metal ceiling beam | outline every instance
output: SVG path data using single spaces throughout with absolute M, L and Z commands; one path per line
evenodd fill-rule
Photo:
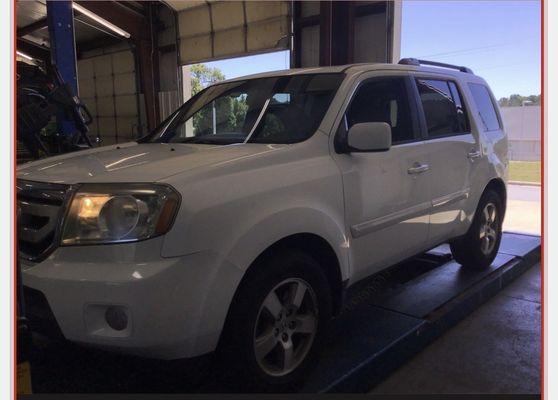
M 82 54 L 81 53 L 93 50 L 98 48 L 112 46 L 122 42 L 122 40 L 118 38 L 111 36 L 106 36 L 106 37 L 94 39 L 92 40 L 84 41 L 80 43 L 76 43 L 76 49 L 78 54 L 77 58 L 80 59 Z
M 81 0 L 75 2 L 104 19 L 126 31 L 135 39 L 149 39 L 149 27 L 146 26 L 147 22 L 146 18 L 126 6 L 114 1 L 85 1 Z
M 46 28 L 48 25 L 48 19 L 49 18 L 45 17 L 34 22 L 21 28 L 17 28 L 17 37 L 22 37 L 33 33 L 39 30 Z M 74 17 L 81 15 L 81 13 L 75 10 L 74 11 Z
M 29 40 L 21 38 L 17 38 L 17 49 L 29 55 L 34 58 L 42 61 L 48 63 L 50 62 L 50 49 L 45 46 L 42 46 Z
M 48 25 L 48 21 L 46 17 L 45 17 L 21 28 L 17 28 L 17 37 L 22 37 L 42 29 L 46 28 Z

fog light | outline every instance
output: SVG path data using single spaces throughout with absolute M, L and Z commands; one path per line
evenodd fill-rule
M 113 329 L 119 331 L 126 329 L 128 322 L 128 317 L 126 313 L 122 308 L 118 307 L 111 307 L 106 308 L 105 314 L 105 318 L 109 326 Z

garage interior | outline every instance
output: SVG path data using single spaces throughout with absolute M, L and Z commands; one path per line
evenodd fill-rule
M 390 62 L 399 60 L 400 2 L 373 2 L 335 3 L 271 1 L 267 2 L 235 1 L 176 1 L 162 2 L 58 1 L 17 1 L 17 37 L 18 61 L 40 65 L 56 64 L 64 80 L 70 83 L 92 115 L 89 136 L 96 146 L 127 142 L 141 137 L 154 128 L 190 96 L 188 83 L 184 81 L 181 67 L 214 60 L 286 50 L 291 51 L 291 68 L 336 65 L 365 62 Z M 64 23 L 69 27 L 65 30 L 55 28 Z
M 91 113 L 88 136 L 95 147 L 124 143 L 138 139 L 157 127 L 167 116 L 191 96 L 187 66 L 199 63 L 278 51 L 290 51 L 290 68 L 300 68 L 374 62 L 398 63 L 400 56 L 401 26 L 401 1 L 265 1 L 74 1 L 18 0 L 16 13 L 18 61 L 40 66 L 55 65 Z M 540 320 L 539 278 L 540 240 L 538 236 L 507 233 L 505 246 L 495 266 L 485 276 L 460 276 L 446 246 L 442 246 L 396 269 L 391 280 L 370 298 L 365 287 L 359 296 L 365 299 L 334 322 L 332 338 L 339 338 L 341 329 L 353 333 L 352 339 L 333 343 L 303 391 L 314 392 L 428 393 L 511 392 L 536 392 L 539 386 L 540 327 L 528 322 Z M 183 391 L 206 392 L 222 391 L 222 386 L 217 385 L 204 375 L 211 367 L 198 368 L 201 376 L 185 383 L 180 371 L 187 367 L 177 362 L 155 362 L 99 352 L 64 343 L 53 343 L 39 336 L 35 342 L 37 357 L 33 368 L 35 391 L 40 392 L 179 392 Z M 18 142 L 18 161 L 27 161 L 29 157 Z M 56 123 L 61 132 L 66 129 L 64 117 L 57 116 Z M 417 296 L 425 301 L 416 304 Z

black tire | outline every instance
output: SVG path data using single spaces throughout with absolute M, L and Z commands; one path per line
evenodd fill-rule
M 296 250 L 285 249 L 259 262 L 250 269 L 239 287 L 231 305 L 219 349 L 218 361 L 222 370 L 221 379 L 230 389 L 248 392 L 282 392 L 295 390 L 308 371 L 313 366 L 323 344 L 327 324 L 331 317 L 332 309 L 331 290 L 327 279 L 321 267 L 311 256 Z M 317 308 L 317 315 L 312 321 L 312 327 L 317 326 L 312 341 L 309 334 L 288 331 L 289 340 L 295 350 L 298 346 L 300 361 L 293 370 L 280 376 L 269 374 L 261 363 L 273 362 L 282 363 L 280 355 L 285 353 L 284 347 L 287 343 L 283 334 L 275 332 L 286 332 L 288 323 L 286 315 L 305 317 L 297 312 L 311 314 L 309 304 L 315 304 Z M 290 290 L 295 291 L 300 283 L 302 288 L 306 283 L 310 289 L 306 290 L 300 306 L 296 311 L 284 308 L 282 312 L 283 323 L 266 310 L 264 303 L 273 292 L 279 298 L 283 297 L 285 304 L 289 303 Z M 269 333 L 270 328 L 277 340 L 277 344 L 261 362 L 257 360 L 255 347 L 259 329 Z M 262 329 L 264 318 L 269 329 Z M 282 324 L 283 328 L 276 328 Z
M 450 246 L 454 259 L 464 267 L 474 269 L 481 269 L 488 268 L 496 256 L 500 245 L 502 234 L 502 226 L 504 211 L 503 203 L 498 193 L 492 190 L 487 190 L 481 197 L 472 223 L 466 235 L 451 242 Z M 490 228 L 495 232 L 489 236 L 495 236 L 492 242 L 486 231 L 486 217 L 485 210 L 491 215 L 490 208 L 491 204 L 493 206 L 496 214 Z M 484 230 L 484 237 L 481 231 Z

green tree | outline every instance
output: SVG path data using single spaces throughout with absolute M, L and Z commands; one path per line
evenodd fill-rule
M 217 112 L 216 119 L 219 121 L 218 132 L 241 132 L 248 107 L 244 96 L 232 97 L 227 97 L 219 98 L 215 103 Z M 211 68 L 204 64 L 195 64 L 190 67 L 190 75 L 192 91 L 193 96 L 208 86 L 219 82 L 225 80 L 225 74 L 218 68 Z M 195 114 L 193 120 L 194 132 L 197 134 L 209 134 L 212 130 L 212 114 L 213 104 L 208 104 Z
M 209 67 L 204 64 L 195 64 L 190 67 L 191 78 L 192 96 L 196 94 L 204 88 L 212 84 L 225 80 L 225 76 L 222 71 L 218 68 L 213 68 Z
M 516 107 L 521 106 L 525 103 L 526 106 L 536 105 L 540 105 L 541 97 L 540 95 L 534 95 L 524 96 L 517 94 L 513 94 L 508 98 L 503 96 L 498 102 L 501 107 Z

